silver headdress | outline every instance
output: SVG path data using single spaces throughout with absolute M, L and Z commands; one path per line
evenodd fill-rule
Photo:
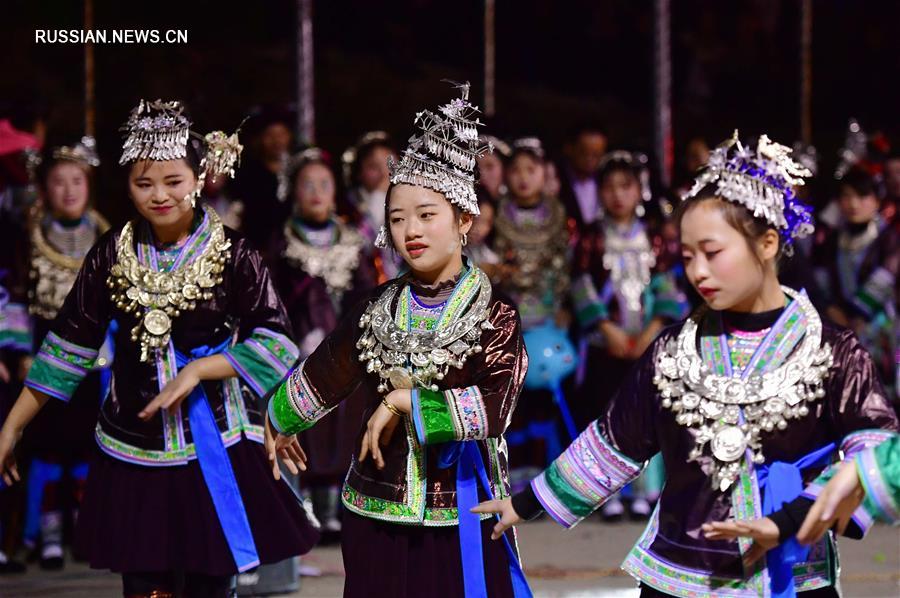
M 164 102 L 160 100 L 152 101 L 141 100 L 137 107 L 132 111 L 127 122 L 121 129 L 126 135 L 119 164 L 122 165 L 141 160 L 163 161 L 185 158 L 191 123 L 183 113 L 185 107 L 179 102 Z
M 797 199 L 793 187 L 805 184 L 804 179 L 812 175 L 809 170 L 791 158 L 791 149 L 783 145 L 773 142 L 765 135 L 759 136 L 755 152 L 741 143 L 736 129 L 733 136 L 718 146 L 711 154 L 707 165 L 695 179 L 693 186 L 681 199 L 688 199 L 696 195 L 709 184 L 716 184 L 715 193 L 722 198 L 745 206 L 757 217 L 761 217 L 778 230 L 782 237 L 786 250 L 790 251 L 794 239 L 806 237 L 814 231 L 811 209 Z
M 644 202 L 652 200 L 652 193 L 650 182 L 649 161 L 647 155 L 639 152 L 632 152 L 624 150 L 613 150 L 605 154 L 601 159 L 599 166 L 599 171 L 602 172 L 610 163 L 625 163 L 637 173 L 641 188 L 641 197 Z
M 381 143 L 390 146 L 392 145 L 390 136 L 386 131 L 378 130 L 374 130 L 364 134 L 358 139 L 354 145 L 348 148 L 342 153 L 341 158 L 342 175 L 344 180 L 344 184 L 349 188 L 353 185 L 352 176 L 352 172 L 359 155 L 361 149 L 373 143 Z
M 508 143 L 492 135 L 481 135 L 481 142 L 485 145 L 492 147 L 495 152 L 501 156 L 501 158 L 509 158 L 512 153 L 512 149 Z
M 526 151 L 531 153 L 540 159 L 543 160 L 545 156 L 545 151 L 542 143 L 540 139 L 532 136 L 533 137 L 524 137 L 513 140 L 510 147 L 509 154 L 513 154 L 518 150 Z
M 410 138 L 408 146 L 398 164 L 390 161 L 391 184 L 407 184 L 425 187 L 443 194 L 453 204 L 465 212 L 474 215 L 479 215 L 478 201 L 475 192 L 475 177 L 476 159 L 493 148 L 489 145 L 483 145 L 479 139 L 478 127 L 483 124 L 477 118 L 478 108 L 468 101 L 470 83 L 455 85 L 461 91 L 461 96 L 440 107 L 438 113 L 427 110 L 417 113 L 414 123 L 419 127 L 421 134 Z
M 60 146 L 53 149 L 51 155 L 53 160 L 71 161 L 95 168 L 101 164 L 97 152 L 95 139 L 91 136 L 83 136 L 80 141 L 73 146 Z
M 164 161 L 186 158 L 188 145 L 191 136 L 201 137 L 190 130 L 192 123 L 184 114 L 184 105 L 179 101 L 165 102 L 159 99 L 154 101 L 141 100 L 121 129 L 126 135 L 119 164 L 123 165 L 140 160 Z M 202 137 L 205 148 L 196 187 L 185 199 L 191 199 L 192 207 L 201 193 L 207 177 L 226 175 L 233 178 L 243 149 L 238 137 L 239 130 L 229 136 L 221 131 L 213 131 Z

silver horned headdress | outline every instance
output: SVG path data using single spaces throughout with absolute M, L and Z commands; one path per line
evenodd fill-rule
M 100 165 L 100 161 L 97 152 L 95 139 L 91 136 L 83 136 L 80 141 L 72 146 L 61 146 L 53 148 L 51 156 L 53 160 L 57 160 L 75 162 L 84 166 L 91 167 L 96 167 Z
M 191 135 L 201 139 L 206 149 L 200 164 L 200 172 L 195 190 L 186 197 L 193 205 L 201 193 L 207 177 L 226 175 L 233 178 L 243 149 L 238 138 L 238 131 L 228 136 L 223 131 L 213 131 L 202 137 L 190 130 L 192 123 L 184 113 L 184 105 L 179 101 L 165 102 L 159 99 L 154 101 L 141 100 L 121 129 L 126 135 L 119 164 L 124 165 L 140 160 L 165 161 L 185 158 Z
M 476 159 L 492 150 L 491 144 L 482 144 L 477 127 L 482 125 L 477 116 L 479 110 L 468 101 L 470 83 L 456 84 L 461 96 L 438 108 L 438 114 L 427 109 L 417 113 L 414 122 L 420 133 L 411 137 L 399 163 L 389 160 L 391 184 L 406 184 L 429 188 L 444 195 L 451 203 L 466 213 L 478 216 L 479 210 L 475 189 Z M 383 226 L 376 240 L 376 246 L 383 248 L 387 246 L 387 231 Z
M 741 143 L 736 129 L 733 136 L 718 146 L 711 154 L 707 165 L 695 179 L 692 188 L 681 198 L 685 200 L 695 196 L 708 185 L 716 184 L 715 194 L 722 198 L 745 206 L 757 217 L 761 217 L 779 231 L 787 251 L 791 252 L 793 240 L 805 237 L 813 232 L 812 213 L 810 207 L 799 201 L 793 187 L 805 184 L 804 179 L 811 176 L 810 170 L 791 159 L 791 148 L 771 141 L 766 134 L 759 137 L 754 151 Z

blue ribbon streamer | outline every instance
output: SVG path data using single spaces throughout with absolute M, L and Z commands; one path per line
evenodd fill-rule
M 478 483 L 490 499 L 494 499 L 483 460 L 476 441 L 447 443 L 441 452 L 438 465 L 443 469 L 449 468 L 455 462 L 457 466 L 457 499 L 460 545 L 464 583 L 465 598 L 487 598 L 480 515 L 470 512 L 478 503 Z M 515 598 L 530 598 L 532 595 L 519 560 L 505 533 L 502 539 L 508 556 L 510 577 Z
M 553 386 L 552 390 L 553 394 L 553 399 L 560 411 L 561 416 L 570 437 L 570 441 L 574 441 L 578 435 L 578 431 L 562 390 L 559 382 L 557 381 Z
M 259 558 L 246 512 L 229 458 L 202 383 L 198 384 L 187 398 L 189 422 L 199 464 L 226 540 L 239 572 L 244 572 L 259 565 Z M 175 350 L 176 363 L 179 370 L 192 360 L 221 353 L 229 346 L 230 342 L 226 341 L 213 349 L 205 345 L 191 350 L 189 357 Z
M 100 404 L 102 405 L 109 395 L 111 389 L 112 377 L 112 363 L 110 362 L 100 370 Z M 118 321 L 114 319 L 109 322 L 104 342 L 109 343 L 111 360 L 114 359 L 115 349 L 115 335 L 119 328 Z
M 757 478 L 763 494 L 762 514 L 767 516 L 779 509 L 786 503 L 790 502 L 800 496 L 803 490 L 803 482 L 801 471 L 808 468 L 827 464 L 836 447 L 833 442 L 805 455 L 792 463 L 776 461 L 769 464 L 756 466 Z M 809 547 L 801 546 L 793 536 L 767 553 L 767 565 L 770 577 L 770 586 L 774 598 L 792 598 L 796 596 L 794 585 L 793 565 L 804 562 L 808 559 Z

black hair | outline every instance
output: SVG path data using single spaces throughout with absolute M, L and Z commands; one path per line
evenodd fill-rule
M 359 184 L 359 176 L 362 163 L 366 159 L 377 149 L 382 148 L 387 150 L 392 153 L 396 154 L 397 152 L 390 139 L 379 137 L 371 140 L 359 146 L 357 149 L 355 158 L 352 163 L 350 180 L 354 186 Z
M 837 189 L 839 193 L 844 187 L 848 187 L 858 195 L 862 197 L 870 195 L 876 195 L 876 184 L 872 176 L 867 172 L 860 168 L 854 167 L 849 170 L 841 179 L 837 181 Z
M 606 129 L 603 124 L 597 121 L 580 121 L 568 129 L 566 137 L 566 140 L 571 143 L 577 141 L 579 137 L 585 134 L 597 134 L 605 137 L 608 135 Z
M 601 187 L 613 173 L 620 172 L 630 175 L 634 178 L 635 182 L 640 186 L 641 182 L 641 172 L 644 166 L 634 161 L 620 158 L 614 158 L 605 162 L 600 168 L 598 174 L 598 183 Z
M 761 263 L 756 252 L 755 243 L 771 229 L 778 233 L 778 250 L 775 261 L 777 266 L 783 253 L 783 240 L 778 230 L 762 217 L 757 217 L 744 205 L 730 201 L 721 197 L 716 191 L 716 184 L 709 183 L 695 195 L 681 202 L 677 207 L 674 214 L 674 219 L 680 232 L 684 215 L 689 211 L 702 203 L 709 202 L 716 205 L 727 223 L 741 234 L 757 261 Z

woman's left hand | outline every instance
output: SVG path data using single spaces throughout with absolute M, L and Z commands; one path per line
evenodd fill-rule
M 712 522 L 701 525 L 705 536 L 708 540 L 733 540 L 739 537 L 750 537 L 755 541 L 743 558 L 744 566 L 748 567 L 760 559 L 770 550 L 778 545 L 779 531 L 774 521 L 767 517 L 753 520 L 732 520 L 721 522 Z
M 138 414 L 141 419 L 146 421 L 153 417 L 159 409 L 175 409 L 194 389 L 200 381 L 191 362 L 182 368 L 174 379 L 167 383 L 160 393 Z
M 370 453 L 379 470 L 384 468 L 384 460 L 380 448 L 389 442 L 400 420 L 398 416 L 392 412 L 382 403 L 377 408 L 368 421 L 365 433 L 361 444 L 358 461 L 362 462 Z M 405 415 L 411 411 L 411 391 L 407 389 L 393 390 L 383 400 Z

